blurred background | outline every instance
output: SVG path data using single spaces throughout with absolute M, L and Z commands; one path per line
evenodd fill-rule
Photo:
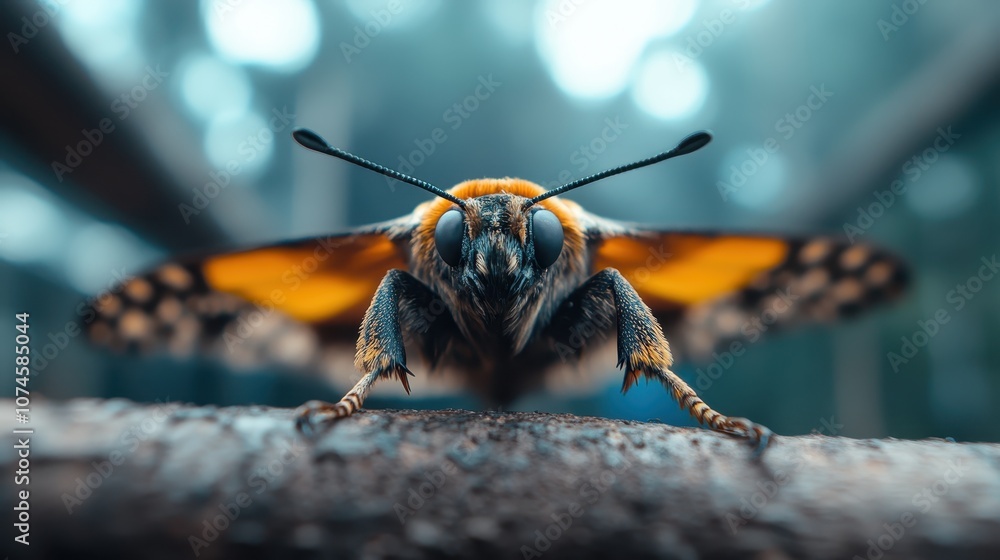
M 841 324 L 808 328 L 761 339 L 700 391 L 717 410 L 754 419 L 783 434 L 818 432 L 857 436 L 1000 441 L 1000 285 L 989 265 L 1000 248 L 1000 4 L 989 0 L 802 3 L 777 0 L 561 1 L 486 0 L 475 2 L 397 0 L 152 2 L 136 0 L 5 2 L 0 10 L 4 37 L 0 70 L 0 317 L 30 311 L 35 357 L 32 387 L 51 399 L 91 396 L 206 403 L 296 406 L 311 398 L 335 400 L 343 393 L 315 379 L 264 368 L 235 372 L 214 361 L 118 356 L 90 347 L 79 333 L 78 303 L 163 259 L 188 252 L 230 248 L 325 233 L 403 215 L 428 194 L 296 146 L 289 135 L 294 126 L 311 127 L 337 146 L 444 187 L 469 178 L 515 176 L 552 186 L 661 151 L 695 129 L 711 129 L 717 139 L 699 154 L 597 183 L 567 196 L 603 216 L 664 227 L 827 233 L 877 243 L 903 256 L 911 264 L 914 287 L 903 301 Z M 660 386 L 641 384 L 622 398 L 620 373 L 607 363 L 607 386 L 583 397 L 529 396 L 516 407 L 691 425 Z M 476 407 L 468 398 L 406 398 L 397 386 L 395 396 L 371 400 L 370 407 Z M 677 370 L 695 384 L 705 364 L 687 364 Z

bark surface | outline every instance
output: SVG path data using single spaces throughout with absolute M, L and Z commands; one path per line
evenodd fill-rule
M 15 544 L 15 556 L 135 558 L 313 557 L 642 558 L 978 558 L 1000 558 L 1000 444 L 856 439 L 815 435 L 776 438 L 760 461 L 742 441 L 704 430 L 567 415 L 454 411 L 362 411 L 310 439 L 294 431 L 293 410 L 261 407 L 197 407 L 175 403 L 140 404 L 119 400 L 32 404 L 30 428 L 30 548 Z M 17 454 L 12 444 L 0 450 L 5 473 L 16 471 Z M 16 503 L 12 476 L 6 476 L 4 503 Z M 13 403 L 7 400 L 0 413 L 13 418 Z

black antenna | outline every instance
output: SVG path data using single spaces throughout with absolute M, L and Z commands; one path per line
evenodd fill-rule
M 686 137 L 672 149 L 649 158 L 617 167 L 582 178 L 539 195 L 531 199 L 525 205 L 525 209 L 538 202 L 605 178 L 650 165 L 675 157 L 691 153 L 703 147 L 711 141 L 712 135 L 706 131 L 698 131 Z
M 301 145 L 309 149 L 322 153 L 333 156 L 381 174 L 416 186 L 457 204 L 464 209 L 466 205 L 465 201 L 427 182 L 414 178 L 331 146 L 321 137 L 316 133 L 306 128 L 297 128 L 292 133 L 293 138 Z

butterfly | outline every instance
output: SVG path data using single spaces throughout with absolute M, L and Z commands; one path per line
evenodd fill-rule
M 436 196 L 406 216 L 342 233 L 169 262 L 127 282 L 120 293 L 95 300 L 88 330 L 91 341 L 116 348 L 165 349 L 176 355 L 213 352 L 236 364 L 271 363 L 343 374 L 356 368 L 353 387 L 336 403 L 310 401 L 297 410 L 297 427 L 308 432 L 356 412 L 379 380 L 395 379 L 410 393 L 410 356 L 419 358 L 427 370 L 461 384 L 492 404 L 503 405 L 544 385 L 556 372 L 599 360 L 613 347 L 624 376 L 623 393 L 641 378 L 661 382 L 679 405 L 707 428 L 747 439 L 761 451 L 772 433 L 761 424 L 715 412 L 672 368 L 675 351 L 693 359 L 755 334 L 761 320 L 774 327 L 837 319 L 899 295 L 906 285 L 906 269 L 898 259 L 874 247 L 822 237 L 800 239 L 719 232 L 664 231 L 602 218 L 559 195 L 599 180 L 698 150 L 712 139 L 707 132 L 694 133 L 666 152 L 546 190 L 532 182 L 511 178 L 470 180 L 446 190 L 332 147 L 313 131 L 298 128 L 292 135 L 303 146 L 424 189 Z M 353 353 L 353 369 L 343 358 Z

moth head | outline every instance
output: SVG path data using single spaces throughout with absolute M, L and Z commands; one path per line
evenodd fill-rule
M 449 266 L 457 268 L 483 255 L 504 250 L 497 245 L 518 245 L 519 247 L 507 253 L 508 258 L 530 261 L 539 269 L 547 269 L 553 265 L 562 253 L 566 237 L 563 224 L 554 212 L 544 208 L 522 209 L 519 201 L 507 195 L 499 195 L 489 198 L 483 198 L 464 208 L 455 208 L 445 211 L 438 220 L 434 232 L 434 243 L 437 254 Z M 471 222 L 475 226 L 475 230 L 466 216 L 474 212 Z M 503 213 L 513 208 L 517 213 Z M 510 240 L 517 243 L 504 243 Z
M 413 233 L 414 271 L 418 278 L 426 279 L 448 298 L 469 311 L 468 316 L 485 325 L 496 325 L 516 340 L 521 340 L 531 328 L 541 302 L 558 299 L 562 292 L 585 277 L 587 265 L 585 235 L 573 205 L 569 201 L 551 200 L 538 205 L 528 205 L 530 199 L 546 192 L 542 187 L 527 181 L 505 178 L 501 179 L 478 179 L 461 183 L 447 191 L 465 202 L 461 207 L 443 199 L 433 200 L 417 210 L 419 222 Z M 545 298 L 546 293 L 557 297 Z

